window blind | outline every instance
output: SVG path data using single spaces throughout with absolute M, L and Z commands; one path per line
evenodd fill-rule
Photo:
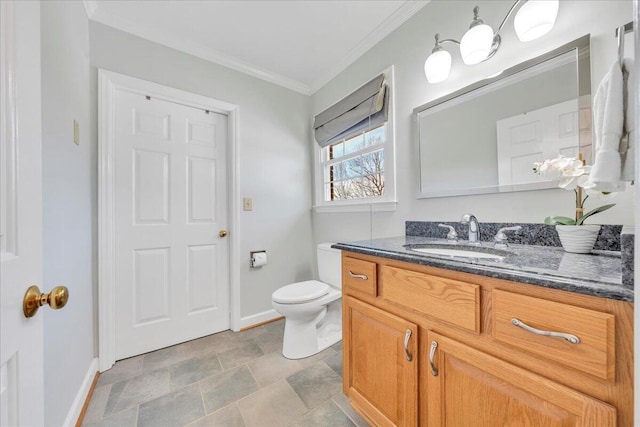
M 358 89 L 337 103 L 315 116 L 314 126 L 316 142 L 323 148 L 334 142 L 350 137 L 386 122 L 388 117 L 388 103 L 389 95 L 387 86 L 385 82 L 386 74 L 381 74 Z

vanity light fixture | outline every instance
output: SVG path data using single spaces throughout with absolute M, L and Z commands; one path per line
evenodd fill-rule
M 435 45 L 431 53 L 425 62 L 425 74 L 429 83 L 438 83 L 447 79 L 451 66 L 451 55 L 440 45 L 448 41 L 459 45 L 462 59 L 465 64 L 470 65 L 482 62 L 492 57 L 499 48 L 501 41 L 500 33 L 507 20 L 516 8 L 520 7 L 514 19 L 514 27 L 519 40 L 524 42 L 536 39 L 550 31 L 555 22 L 559 7 L 559 0 L 517 0 L 511 7 L 495 33 L 490 25 L 485 24 L 479 16 L 479 7 L 477 6 L 473 9 L 474 17 L 467 31 L 459 42 L 453 39 L 441 39 L 439 34 L 435 35 Z

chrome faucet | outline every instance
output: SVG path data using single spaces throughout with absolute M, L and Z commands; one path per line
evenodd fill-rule
M 500 228 L 494 237 L 494 247 L 500 247 L 504 248 L 508 247 L 508 239 L 505 233 L 507 231 L 517 231 L 521 229 L 521 226 L 513 226 L 507 227 Z
M 477 219 L 474 215 L 470 214 L 464 214 L 462 217 L 460 222 L 463 224 L 469 224 L 469 229 L 468 240 L 470 244 L 480 245 L 480 235 L 479 224 Z

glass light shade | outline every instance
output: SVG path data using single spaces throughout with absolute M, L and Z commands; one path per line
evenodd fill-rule
M 470 65 L 479 63 L 483 61 L 488 57 L 493 41 L 494 36 L 492 28 L 486 24 L 480 24 L 471 28 L 465 33 L 460 42 L 460 53 L 465 64 Z
M 558 13 L 559 5 L 559 0 L 529 0 L 519 9 L 514 19 L 514 27 L 519 40 L 523 42 L 530 41 L 543 36 L 553 28 Z
M 452 59 L 450 54 L 445 50 L 440 50 L 433 53 L 426 59 L 424 67 L 425 74 L 428 82 L 432 84 L 442 82 L 448 78 L 451 66 Z

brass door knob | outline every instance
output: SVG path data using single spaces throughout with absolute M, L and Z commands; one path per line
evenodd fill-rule
M 47 304 L 53 309 L 59 309 L 65 306 L 69 297 L 68 289 L 64 286 L 57 286 L 48 294 L 41 293 L 37 285 L 31 285 L 25 294 L 23 301 L 23 311 L 25 316 L 29 318 L 35 315 L 40 306 Z
M 223 238 L 227 236 L 228 234 L 229 233 L 225 230 L 221 230 L 220 232 L 219 230 L 219 237 Z

